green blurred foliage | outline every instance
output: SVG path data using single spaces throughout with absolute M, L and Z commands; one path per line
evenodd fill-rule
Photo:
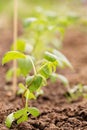
M 78 11 L 79 15 L 81 12 L 79 12 L 79 7 L 81 11 L 83 7 L 80 6 L 82 6 L 82 2 L 81 0 L 75 1 L 77 0 L 42 0 L 44 1 L 40 0 L 18 0 L 19 8 L 19 15 L 20 17 L 24 17 L 29 15 L 35 7 L 40 6 L 44 8 L 44 9 L 48 9 L 57 11 L 57 13 L 62 15 L 65 14 L 69 13 L 70 12 Z M 0 0 L 0 13 L 5 12 L 9 11 L 8 12 L 8 14 L 12 14 L 13 10 L 12 12 L 13 8 L 14 0 Z

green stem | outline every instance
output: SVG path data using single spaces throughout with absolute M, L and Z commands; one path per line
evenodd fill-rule
M 35 75 L 37 74 L 35 66 L 33 61 L 31 57 L 30 56 L 30 60 L 32 64 L 34 72 L 34 76 Z
M 36 52 L 36 48 L 38 44 L 40 35 L 39 36 L 39 31 L 35 37 L 35 42 L 33 50 L 33 53 Z
M 26 97 L 26 102 L 25 106 L 27 109 L 28 105 L 28 99 Z
M 25 106 L 27 109 L 28 105 L 28 96 L 29 94 L 27 89 L 26 93 L 27 91 L 26 100 Z

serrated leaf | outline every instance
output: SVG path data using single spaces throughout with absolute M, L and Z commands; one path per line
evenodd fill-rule
M 31 115 L 35 117 L 39 116 L 40 113 L 38 109 L 34 107 L 30 107 L 29 106 L 28 111 Z
M 45 52 L 44 58 L 49 61 L 51 62 L 55 62 L 57 59 L 57 57 L 53 54 L 49 52 Z
M 23 58 L 27 58 L 25 57 L 27 56 L 22 53 L 17 51 L 11 51 L 7 52 L 4 56 L 2 60 L 2 65 L 12 60 Z
M 30 92 L 35 92 L 41 85 L 43 81 L 43 79 L 40 75 L 36 75 L 33 80 L 33 81 L 29 87 Z
M 20 69 L 21 73 L 23 76 L 27 76 L 27 74 L 31 71 L 32 67 L 33 69 L 31 61 L 28 55 L 25 59 L 18 59 L 18 66 Z
M 52 71 L 52 65 L 51 67 L 49 63 L 48 63 L 46 64 L 45 64 L 40 68 L 39 73 L 46 78 L 50 78 L 48 77 L 51 75 Z
M 11 127 L 12 123 L 15 119 L 14 117 L 14 113 L 11 113 L 11 114 L 7 116 L 5 123 L 5 124 L 9 129 Z

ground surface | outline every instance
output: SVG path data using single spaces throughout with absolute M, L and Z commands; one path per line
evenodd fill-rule
M 72 103 L 68 103 L 64 96 L 65 91 L 66 91 L 64 87 L 60 82 L 56 82 L 54 85 L 51 83 L 46 87 L 44 89 L 44 95 L 38 98 L 37 101 L 32 101 L 30 104 L 33 106 L 35 106 L 40 109 L 41 113 L 39 117 L 37 118 L 30 117 L 28 121 L 19 125 L 13 124 L 11 130 L 87 130 L 87 101 L 85 98 L 83 101 L 83 99 L 76 101 Z M 75 69 L 76 70 L 72 72 L 71 70 L 67 69 L 63 71 L 59 70 L 59 72 L 64 74 L 69 80 L 71 85 L 72 86 L 79 83 L 80 82 L 86 85 L 87 83 L 87 34 L 82 33 L 79 31 L 71 30 L 71 29 L 66 32 L 66 33 L 63 50 L 62 51 L 68 58 L 71 62 Z M 9 92 L 5 90 L 6 83 L 5 82 L 5 73 L 8 67 L 6 64 L 3 68 L 1 64 L 1 59 L 3 55 L 9 48 L 12 41 L 12 33 L 9 28 L 9 31 L 6 31 L 2 30 L 0 36 L 0 130 L 9 130 L 5 127 L 4 123 L 6 116 L 10 113 L 23 106 L 22 105 L 21 98 L 19 97 L 14 98 L 10 97 L 10 96 Z

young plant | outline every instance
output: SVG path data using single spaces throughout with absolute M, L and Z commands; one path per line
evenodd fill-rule
M 30 69 L 31 71 L 32 66 L 28 59 L 28 58 L 24 59 L 18 59 L 18 62 L 16 72 L 17 70 L 16 75 L 17 77 L 24 76 L 26 77 L 28 75 L 29 71 Z M 24 53 L 27 53 L 27 50 L 25 49 L 29 48 L 28 50 L 28 54 L 30 52 L 30 48 L 29 43 L 28 45 L 25 40 L 21 39 L 18 39 L 16 44 L 17 46 L 17 50 Z M 6 73 L 6 80 L 7 82 L 11 82 L 13 75 L 13 70 L 14 72 L 13 68 L 10 68 Z M 13 45 L 12 43 L 11 50 L 12 52 L 13 50 Z
M 77 16 L 72 15 L 64 16 L 57 16 L 56 12 L 47 10 L 45 12 L 43 8 L 36 8 L 35 11 L 34 9 L 30 15 L 34 17 L 30 17 L 24 20 L 24 31 L 25 31 L 22 37 L 16 41 L 16 50 L 17 50 L 24 53 L 34 56 L 38 60 L 42 59 L 43 55 L 45 51 L 53 51 L 53 49 L 60 49 L 62 45 L 62 41 L 64 34 L 65 30 L 68 26 L 73 24 L 78 19 Z M 29 65 L 31 70 L 31 65 L 28 61 L 27 59 L 21 59 L 23 60 L 19 60 L 18 65 L 16 71 L 16 76 L 19 77 L 20 75 L 27 76 L 27 74 L 29 73 L 28 69 L 30 68 L 28 67 Z M 7 71 L 6 76 L 6 81 L 8 82 L 12 80 L 13 74 L 13 68 L 11 68 L 11 69 Z M 25 65 L 21 65 L 22 63 L 27 65 L 27 69 L 23 67 Z M 12 45 L 11 50 L 14 50 L 13 47 Z
M 67 90 L 67 94 L 66 92 L 65 95 L 68 101 L 70 102 L 78 100 L 80 98 L 87 98 L 87 86 L 86 85 L 78 84 L 74 86 L 72 87 L 74 88 L 70 88 L 68 92 Z
M 52 75 L 53 76 L 58 78 L 66 85 L 68 85 L 68 83 L 66 79 L 62 76 L 56 74 L 56 71 L 57 67 L 62 68 L 68 67 L 72 68 L 71 64 L 69 62 L 64 55 L 63 55 L 58 51 L 54 50 L 53 52 L 45 52 L 43 59 L 39 61 L 39 64 L 34 63 L 34 61 L 32 57 L 28 55 L 26 55 L 18 51 L 11 51 L 6 53 L 2 60 L 2 64 L 4 64 L 12 60 L 17 59 L 15 60 L 20 60 L 27 59 L 30 64 L 32 65 L 31 69 L 31 71 L 33 67 L 33 73 L 30 75 L 26 76 L 25 80 L 25 84 L 20 83 L 19 86 L 19 93 L 22 93 L 22 99 L 24 104 L 24 108 L 22 108 L 22 109 L 12 113 L 9 115 L 8 116 L 5 123 L 8 128 L 10 128 L 12 124 L 13 121 L 17 122 L 17 124 L 20 124 L 22 122 L 27 121 L 30 114 L 35 117 L 39 115 L 40 113 L 38 109 L 37 108 L 28 106 L 28 101 L 32 99 L 36 99 L 35 93 L 38 91 L 40 91 L 43 86 L 46 86 L 48 79 L 50 79 Z M 26 67 L 25 64 L 24 66 Z M 25 98 L 25 103 L 24 101 Z
M 34 55 L 37 59 L 41 59 L 43 55 L 44 51 L 50 51 L 51 50 L 56 48 L 57 49 L 61 49 L 62 45 L 62 39 L 63 41 L 65 31 L 67 27 L 73 24 L 78 20 L 78 16 L 75 15 L 60 16 L 57 15 L 56 12 L 48 10 L 44 10 L 44 9 L 39 7 L 32 11 L 33 12 L 29 15 L 34 16 L 32 17 L 26 18 L 24 21 L 24 30 L 25 28 L 24 38 L 30 39 L 29 40 L 28 42 L 31 46 L 32 44 L 32 51 L 33 57 Z M 50 46 L 50 50 L 49 50 L 49 46 Z M 41 48 L 43 49 L 40 49 Z
M 21 51 L 33 56 L 38 60 L 42 59 L 43 55 L 45 51 L 53 51 L 54 48 L 59 49 L 59 46 L 61 46 L 61 40 L 63 39 L 64 31 L 65 33 L 65 28 L 67 27 L 76 21 L 76 18 L 68 16 L 63 17 L 57 16 L 55 12 L 45 11 L 45 14 L 42 10 L 42 12 L 38 12 L 36 9 L 35 12 L 33 10 L 33 14 L 30 14 L 35 17 L 26 18 L 24 22 L 25 32 L 23 36 L 25 40 L 19 39 L 17 42 L 17 50 Z M 22 74 L 23 67 L 21 70 L 20 65 L 20 63 L 18 65 L 17 75 L 19 76 L 19 74 L 26 76 L 23 72 Z M 11 79 L 7 77 L 10 75 L 11 78 L 11 76 L 13 74 L 11 72 L 7 72 L 6 80 L 7 79 Z M 28 62 L 26 61 L 24 60 L 24 62 Z M 18 61 L 20 62 L 22 61 Z M 28 66 L 30 66 L 29 64 Z M 27 70 L 26 72 L 28 72 Z M 25 39 L 26 38 L 28 39 Z

